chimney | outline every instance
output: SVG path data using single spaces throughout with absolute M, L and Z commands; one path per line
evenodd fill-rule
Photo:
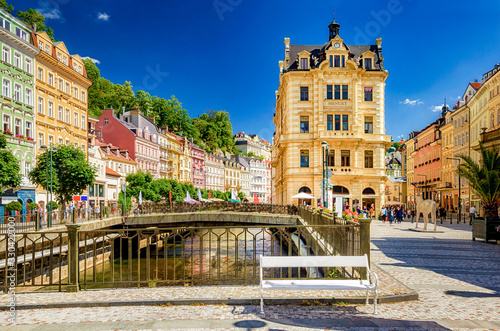
M 157 123 L 155 121 L 155 117 L 153 116 L 149 117 L 148 117 L 150 121 L 152 121 L 153 123 Z

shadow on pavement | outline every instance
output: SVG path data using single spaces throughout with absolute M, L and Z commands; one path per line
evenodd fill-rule
M 458 291 L 448 290 L 450 291 L 445 291 L 445 294 L 469 298 L 500 298 L 500 292 L 490 293 L 479 292 L 465 291 Z
M 382 267 L 386 265 L 427 270 L 476 286 L 482 287 L 497 292 L 497 295 L 487 294 L 488 296 L 497 296 L 500 289 L 500 245 L 490 245 L 483 242 L 475 242 L 471 240 L 456 239 L 391 237 L 389 236 L 382 239 L 372 239 L 372 243 L 389 258 L 399 261 L 395 263 L 379 263 Z M 450 291 L 449 295 L 473 296 L 466 291 Z M 487 293 L 478 293 L 471 291 L 477 297 Z
M 247 306 L 244 310 L 238 313 L 238 315 L 258 315 L 262 318 L 239 321 L 232 324 L 236 327 L 250 329 L 266 328 L 266 330 L 285 330 L 289 327 L 302 327 L 310 329 L 317 329 L 344 328 L 348 329 L 369 328 L 377 329 L 382 328 L 387 328 L 399 330 L 452 330 L 434 321 L 415 321 L 398 319 L 378 318 L 375 316 L 358 311 L 357 306 L 279 306 L 267 306 L 265 315 L 259 314 L 261 307 L 251 306 Z

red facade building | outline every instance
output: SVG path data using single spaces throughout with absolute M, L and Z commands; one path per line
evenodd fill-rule
M 119 146 L 123 149 L 128 150 L 130 157 L 137 162 L 137 168 L 152 174 L 154 178 L 159 178 L 159 156 L 160 154 L 158 140 L 158 133 L 154 124 L 140 115 L 138 110 L 134 110 L 126 113 L 126 117 L 122 119 L 115 116 L 113 109 L 105 109 L 99 118 L 99 122 L 96 125 L 97 139 L 103 142 Z

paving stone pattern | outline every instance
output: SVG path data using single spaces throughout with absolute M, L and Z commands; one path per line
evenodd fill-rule
M 472 242 L 470 225 L 461 224 L 438 226 L 445 233 L 426 233 L 409 231 L 408 228 L 415 225 L 408 222 L 392 225 L 374 221 L 372 225 L 372 262 L 398 280 L 419 293 L 419 300 L 379 305 L 379 315 L 373 315 L 373 305 L 318 306 L 290 305 L 266 306 L 266 315 L 259 315 L 259 306 L 221 305 L 135 306 L 72 308 L 44 308 L 18 310 L 17 325 L 7 323 L 7 312 L 0 312 L 0 325 L 3 330 L 120 330 L 137 329 L 202 330 L 210 329 L 248 330 L 252 329 L 273 330 L 349 329 L 372 330 L 500 330 L 500 245 Z M 162 300 L 166 298 L 251 297 L 257 298 L 255 287 L 241 287 L 234 286 L 211 288 L 166 288 L 87 291 L 79 294 L 59 293 L 31 293 L 18 295 L 18 304 L 37 304 L 56 302 L 87 301 L 102 301 L 119 298 L 123 300 Z M 382 287 L 386 294 L 408 290 L 380 271 L 384 283 Z M 8 298 L 4 294 L 0 298 L 0 304 L 4 306 Z M 296 296 L 296 293 L 274 293 L 275 296 L 285 295 Z M 326 295 L 314 291 L 308 295 Z M 269 290 L 266 296 L 274 294 Z

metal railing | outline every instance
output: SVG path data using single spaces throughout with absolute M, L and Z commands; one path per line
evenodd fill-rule
M 282 226 L 192 227 L 149 228 L 145 229 L 111 229 L 80 231 L 81 224 L 66 224 L 66 230 L 58 231 L 11 233 L 0 234 L 0 285 L 6 292 L 11 284 L 21 287 L 46 287 L 56 290 L 76 291 L 80 288 L 87 289 L 111 286 L 115 287 L 144 286 L 234 284 L 258 284 L 259 266 L 258 258 L 260 254 L 272 256 L 315 255 L 342 255 L 347 256 L 369 254 L 370 244 L 370 220 L 362 220 L 358 223 L 336 220 L 332 215 L 316 214 L 311 209 L 299 208 L 304 225 Z M 357 277 L 362 274 L 355 270 L 338 269 L 332 277 L 331 271 L 323 268 L 314 269 L 294 268 L 277 268 L 269 271 L 268 277 L 274 278 Z M 267 211 L 277 207 L 260 208 L 250 205 L 245 207 Z
M 94 220 L 101 219 L 108 217 L 113 217 L 122 216 L 121 210 L 110 213 L 105 213 L 103 210 L 98 213 L 94 212 L 94 211 L 90 213 L 81 209 L 76 208 L 73 210 L 64 211 L 58 210 L 50 212 L 31 212 L 27 214 L 7 216 L 0 216 L 0 233 L 4 233 L 7 232 L 9 218 L 14 218 L 13 225 L 10 226 L 17 232 L 36 231 L 70 223 L 82 223 Z
M 132 212 L 132 214 L 141 214 L 145 215 L 150 214 L 181 213 L 208 211 L 233 212 L 256 212 L 277 214 L 294 215 L 298 214 L 298 208 L 293 205 L 276 205 L 266 204 L 244 203 L 225 202 L 212 202 L 196 204 L 183 203 L 167 204 L 146 203 L 139 207 L 135 208 Z

